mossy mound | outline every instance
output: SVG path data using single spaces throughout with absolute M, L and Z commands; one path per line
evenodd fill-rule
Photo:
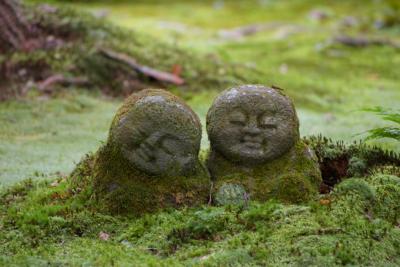
M 130 213 L 138 215 L 167 208 L 177 208 L 187 206 L 197 206 L 207 203 L 209 198 L 210 183 L 208 175 L 205 169 L 199 162 L 194 166 L 193 173 L 189 176 L 161 176 L 157 177 L 143 173 L 124 161 L 121 161 L 121 152 L 117 150 L 112 150 L 109 146 L 104 146 L 95 154 L 93 176 L 95 180 L 93 187 L 97 200 L 102 207 L 113 213 Z
M 360 196 L 362 200 L 373 203 L 375 200 L 375 193 L 364 179 L 361 179 L 353 178 L 351 179 L 347 179 L 340 183 L 335 187 L 335 193 L 339 195 L 343 195 L 356 194 Z
M 96 18 L 87 13 L 63 6 L 52 7 L 47 5 L 28 5 L 23 7 L 29 23 L 38 30 L 40 36 L 35 37 L 43 43 L 31 51 L 16 51 L 7 53 L 0 56 L 0 87 L 1 91 L 0 100 L 6 99 L 26 94 L 31 89 L 38 89 L 42 93 L 53 93 L 55 88 L 74 87 L 86 89 L 99 89 L 106 94 L 114 96 L 125 96 L 135 91 L 150 87 L 160 87 L 169 89 L 186 96 L 199 91 L 209 89 L 219 89 L 227 86 L 252 80 L 256 77 L 251 70 L 245 67 L 229 64 L 220 60 L 215 55 L 209 56 L 200 55 L 176 46 L 133 31 L 114 26 L 110 23 L 102 19 Z M 135 60 L 137 64 L 172 74 L 174 67 L 181 70 L 179 74 L 185 83 L 181 85 L 172 84 L 149 77 L 118 60 L 112 60 L 103 54 L 104 49 L 120 53 Z
M 261 203 L 249 201 L 246 206 L 203 207 L 172 210 L 149 214 L 135 220 L 129 216 L 109 215 L 97 212 L 94 208 L 95 203 L 88 193 L 73 186 L 70 179 L 61 178 L 54 181 L 33 182 L 29 180 L 0 191 L 0 266 L 39 266 L 56 265 L 79 266 L 83 265 L 96 266 L 116 265 L 190 266 L 342 266 L 398 266 L 400 262 L 400 236 L 399 225 L 400 177 L 379 174 L 369 177 L 364 177 L 365 185 L 375 192 L 375 201 L 366 201 L 355 189 L 343 193 L 335 192 L 324 196 L 319 200 L 302 205 L 288 205 L 272 201 Z
M 367 145 L 361 141 L 350 144 L 346 144 L 341 141 L 334 142 L 331 139 L 320 136 L 313 136 L 305 139 L 304 141 L 315 151 L 320 167 L 323 180 L 323 183 L 321 188 L 323 192 L 328 192 L 338 183 L 344 179 L 351 177 L 361 177 L 371 175 L 375 173 L 384 173 L 400 176 L 400 155 L 392 151 L 388 151 L 379 147 Z
M 216 152 L 211 153 L 207 163 L 213 180 L 213 187 L 214 193 L 218 192 L 219 188 L 227 184 L 242 185 L 251 200 L 265 201 L 274 198 L 287 203 L 296 203 L 308 200 L 317 195 L 321 181 L 320 171 L 313 152 L 300 140 L 290 151 L 281 157 L 270 162 L 254 166 L 250 168 L 233 163 L 227 160 Z

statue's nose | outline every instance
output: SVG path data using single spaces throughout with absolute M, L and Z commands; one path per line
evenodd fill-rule
M 151 147 L 155 145 L 162 139 L 163 135 L 164 134 L 160 132 L 156 132 L 152 134 L 145 140 L 145 141 L 147 145 L 151 146 Z
M 248 126 L 244 128 L 244 132 L 250 135 L 257 135 L 262 131 L 258 128 L 253 126 Z
M 257 123 L 257 118 L 250 117 L 248 122 L 246 126 L 243 129 L 244 133 L 249 135 L 253 136 L 257 135 L 261 133 L 261 131 L 258 126 Z

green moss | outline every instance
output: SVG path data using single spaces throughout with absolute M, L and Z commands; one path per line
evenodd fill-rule
M 348 173 L 349 176 L 362 176 L 366 171 L 368 167 L 367 168 L 366 161 L 363 159 L 355 156 L 351 158 L 350 158 L 349 162 Z
M 214 192 L 218 192 L 219 188 L 227 184 L 235 184 L 242 185 L 249 195 L 250 199 L 255 200 L 264 201 L 272 198 L 276 198 L 284 202 L 295 203 L 305 201 L 310 199 L 317 194 L 321 180 L 319 168 L 312 153 L 305 144 L 300 141 L 290 151 L 280 158 L 268 163 L 259 165 L 251 168 L 242 167 L 236 164 L 233 164 L 221 156 L 216 153 L 211 152 L 208 161 L 208 165 L 214 182 Z
M 280 200 L 290 203 L 296 203 L 303 202 L 307 201 L 316 196 L 318 192 L 319 184 L 313 182 L 309 180 L 308 174 L 296 173 L 289 173 L 279 176 L 273 183 L 271 192 L 271 196 Z M 317 178 L 317 176 L 313 178 Z
M 28 181 L 0 191 L 0 265 L 8 266 L 19 265 L 112 265 L 217 266 L 233 264 L 263 266 L 293 266 L 316 265 L 334 266 L 351 265 L 396 266 L 400 264 L 400 233 L 394 215 L 399 214 L 398 207 L 399 177 L 384 175 L 375 175 L 364 180 L 366 186 L 375 192 L 375 201 L 366 207 L 365 200 L 357 193 L 348 192 L 340 195 L 336 193 L 323 197 L 329 200 L 328 204 L 313 200 L 304 205 L 288 205 L 272 201 L 262 203 L 249 201 L 246 206 L 201 207 L 164 211 L 144 215 L 136 219 L 128 216 L 108 215 L 100 213 L 92 208 L 88 198 L 72 192 L 72 180 L 61 178 L 55 181 L 36 182 Z M 100 239 L 99 233 L 105 233 L 109 236 L 108 240 Z M 84 169 L 84 163 L 79 169 Z
M 376 189 L 376 203 L 374 207 L 374 211 L 377 216 L 390 222 L 394 224 L 399 223 L 400 219 L 400 177 L 391 175 L 382 175 L 377 174 L 368 178 L 368 182 L 372 183 Z
M 329 186 L 332 186 L 344 179 L 350 177 L 360 177 L 383 172 L 395 175 L 399 173 L 400 159 L 400 155 L 392 150 L 388 150 L 374 146 L 369 146 L 364 142 L 360 141 L 347 144 L 343 141 L 334 141 L 325 137 L 319 136 L 313 136 L 303 139 L 315 152 L 319 162 L 324 183 Z
M 160 209 L 168 207 L 177 207 L 198 205 L 203 204 L 208 202 L 209 192 L 209 179 L 204 167 L 199 164 L 195 167 L 194 175 L 187 177 L 155 177 L 144 173 L 134 168 L 130 164 L 123 160 L 119 150 L 113 146 L 106 145 L 97 152 L 95 160 L 95 166 L 93 174 L 94 182 L 93 187 L 95 191 L 97 200 L 104 205 L 109 211 L 120 213 L 131 213 L 136 215 L 148 212 L 153 212 Z
M 342 195 L 350 194 L 352 193 L 357 194 L 365 201 L 374 202 L 375 198 L 375 193 L 368 184 L 367 182 L 362 179 L 352 178 L 351 179 L 347 179 L 342 182 L 335 187 L 335 193 Z

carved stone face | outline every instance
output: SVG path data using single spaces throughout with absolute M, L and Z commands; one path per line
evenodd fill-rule
M 220 153 L 227 159 L 231 161 L 248 165 L 258 164 L 278 158 L 287 152 L 295 143 L 299 139 L 298 124 L 298 120 L 293 106 L 290 99 L 273 89 L 261 86 L 249 85 L 251 86 L 243 86 L 227 90 L 217 97 L 207 115 L 207 129 L 212 149 Z
M 129 163 L 134 165 L 138 169 L 148 174 L 172 176 L 177 175 L 185 175 L 190 173 L 194 169 L 200 147 L 201 133 L 201 126 L 197 117 L 192 110 L 171 94 L 161 90 L 148 90 L 149 93 L 142 93 L 143 96 L 138 99 L 130 106 L 128 111 L 121 115 L 117 121 L 114 121 L 111 131 L 112 138 L 117 145 L 121 147 L 122 154 Z

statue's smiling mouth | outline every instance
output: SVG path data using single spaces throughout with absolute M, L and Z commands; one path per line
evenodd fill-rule
M 253 149 L 261 149 L 262 147 L 263 146 L 259 143 L 255 142 L 246 142 L 242 143 L 248 148 Z
M 249 149 L 261 149 L 263 146 L 263 142 L 262 138 L 258 137 L 256 137 L 245 135 L 240 141 L 240 143 L 244 146 Z

